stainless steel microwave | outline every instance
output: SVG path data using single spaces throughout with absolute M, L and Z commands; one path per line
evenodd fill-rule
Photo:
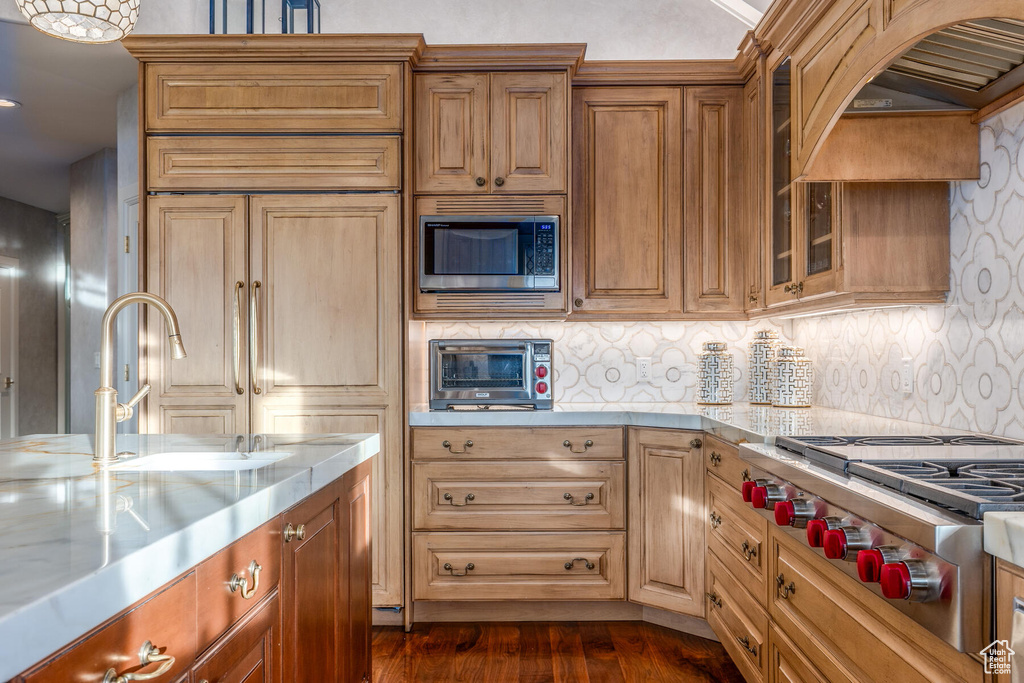
M 559 291 L 559 216 L 448 216 L 426 215 L 419 218 L 419 270 L 418 287 L 424 292 L 457 290 L 464 291 L 505 291 L 512 290 Z
M 459 406 L 467 407 L 514 406 L 538 409 L 551 409 L 553 404 L 552 341 L 548 339 L 435 340 L 429 342 L 430 391 L 429 402 L 431 410 L 444 410 Z

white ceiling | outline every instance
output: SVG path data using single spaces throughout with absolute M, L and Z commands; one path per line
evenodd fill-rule
M 733 57 L 747 26 L 740 17 L 765 9 L 771 0 L 645 0 L 641 3 L 618 0 L 474 0 L 391 0 L 372 2 L 321 0 L 323 33 L 423 32 L 428 43 L 587 42 L 587 59 L 708 59 Z M 137 64 L 120 45 L 80 45 L 45 36 L 23 22 L 14 0 L 0 0 L 0 96 L 23 102 L 20 109 L 0 111 L 0 195 L 59 213 L 69 206 L 68 176 L 70 164 L 103 148 L 116 146 L 116 97 L 137 80 Z M 209 25 L 209 0 L 142 0 L 136 34 L 206 33 Z M 277 0 L 264 0 L 269 12 Z M 228 0 L 233 7 L 242 0 Z

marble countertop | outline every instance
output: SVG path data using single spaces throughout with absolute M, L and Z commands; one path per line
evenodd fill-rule
M 191 436 L 175 435 L 117 436 L 117 451 L 123 455 L 124 469 L 103 469 L 92 462 L 92 435 L 39 435 L 0 442 L 0 585 L 6 586 L 0 593 L 0 681 L 6 681 L 331 482 L 380 451 L 378 434 Z M 212 471 L 131 471 L 132 461 L 149 455 L 190 452 L 223 452 L 236 469 Z M 245 459 L 274 462 L 251 470 Z

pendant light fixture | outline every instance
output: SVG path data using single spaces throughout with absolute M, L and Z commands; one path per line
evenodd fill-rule
M 138 17 L 140 0 L 16 0 L 19 9 L 35 28 L 49 35 L 70 41 L 86 43 L 108 43 L 118 41 L 131 32 Z

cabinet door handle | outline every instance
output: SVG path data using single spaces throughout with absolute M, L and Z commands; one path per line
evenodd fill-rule
M 449 452 L 453 454 L 462 454 L 466 452 L 468 448 L 473 447 L 474 443 L 472 440 L 466 440 L 463 445 L 463 449 L 458 451 L 452 449 L 452 444 L 449 440 L 445 440 L 442 442 L 442 446 L 448 449 Z
M 464 498 L 464 503 L 455 503 L 451 493 L 446 492 L 443 496 L 444 500 L 448 501 L 451 505 L 459 507 L 468 505 L 468 503 L 476 499 L 474 493 L 468 493 Z
M 244 388 L 241 384 L 241 321 L 242 295 L 246 284 L 242 281 L 237 281 L 235 287 L 235 293 L 233 305 L 233 345 L 234 379 L 236 393 L 240 395 L 244 394 Z
M 228 583 L 231 592 L 235 592 L 240 589 L 240 596 L 244 599 L 250 599 L 254 597 L 258 590 L 259 584 L 259 575 L 262 568 L 255 559 L 250 563 L 248 571 L 253 581 L 251 588 L 249 588 L 247 579 L 240 577 L 237 573 L 233 574 Z
M 781 598 L 788 599 L 790 595 L 795 594 L 795 584 L 791 581 L 786 585 L 784 574 L 780 573 L 776 578 L 777 589 Z
M 750 560 L 757 555 L 757 551 L 756 547 L 751 546 L 748 541 L 743 541 L 741 547 L 741 551 L 744 556 L 746 560 Z
M 584 442 L 582 450 L 575 450 L 571 441 L 567 439 L 563 441 L 563 446 L 569 449 L 571 453 L 578 454 L 585 453 L 588 449 L 594 445 L 593 441 L 588 439 Z
M 494 181 L 495 185 L 500 187 L 504 185 L 505 181 L 506 180 L 502 177 L 496 177 Z
M 573 303 L 575 308 L 582 308 L 584 305 L 584 299 L 578 297 L 574 299 Z
M 258 305 L 259 290 L 261 286 L 261 281 L 254 281 L 252 284 L 250 308 L 250 319 L 249 323 L 250 331 L 250 355 L 252 379 L 251 380 L 253 393 L 257 395 L 261 394 L 262 390 L 259 386 L 259 380 L 258 375 L 259 365 L 258 361 L 259 355 L 259 328 Z
M 284 538 L 285 542 L 289 542 L 294 539 L 302 541 L 305 537 L 305 529 L 304 524 L 300 524 L 296 527 L 293 527 L 289 522 L 284 531 Z
M 574 506 L 585 506 L 596 497 L 592 492 L 589 492 L 585 495 L 582 503 L 575 502 L 574 497 L 571 493 L 567 492 L 563 494 L 563 499 L 567 501 Z
M 146 681 L 153 680 L 166 674 L 173 666 L 176 658 L 167 654 L 161 655 L 158 650 L 148 639 L 139 650 L 139 660 L 141 665 L 145 666 L 152 663 L 159 663 L 160 665 L 156 670 L 150 673 L 129 673 L 118 675 L 113 668 L 108 669 L 103 679 L 103 683 L 126 683 L 130 681 Z
M 485 185 L 486 181 L 484 177 L 477 177 L 475 180 L 476 185 L 481 187 Z
M 587 570 L 593 570 L 597 566 L 586 558 L 579 557 L 567 562 L 563 565 L 566 570 L 572 570 L 574 567 L 576 562 L 584 562 Z
M 737 637 L 738 642 L 750 653 L 754 656 L 758 656 L 757 655 L 758 650 L 756 645 L 751 645 L 748 636 Z
M 712 511 L 709 516 L 711 526 L 714 530 L 718 528 L 722 525 L 722 520 L 721 516 Z
M 703 443 L 700 438 L 695 438 L 690 440 L 689 444 L 692 449 L 698 449 L 702 447 Z
M 442 566 L 444 570 L 449 572 L 453 576 L 466 576 L 468 572 L 475 569 L 475 563 L 470 563 L 466 564 L 463 572 L 459 573 L 455 572 L 453 567 L 450 563 L 446 563 Z

